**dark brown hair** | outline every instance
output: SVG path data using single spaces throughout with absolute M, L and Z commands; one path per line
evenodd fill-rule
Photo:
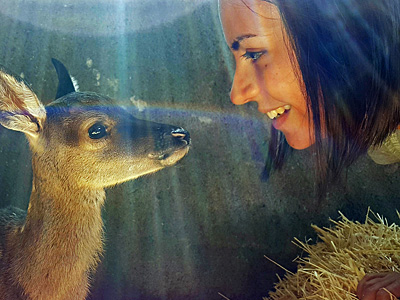
M 269 1 L 278 7 L 299 67 L 304 85 L 308 108 L 312 113 L 312 119 L 315 129 L 315 141 L 317 182 L 320 192 L 325 190 L 328 181 L 338 177 L 344 168 L 350 165 L 361 155 L 366 153 L 369 147 L 381 144 L 387 136 L 395 131 L 400 122 L 400 0 L 275 0 Z M 283 135 L 272 128 L 272 133 L 265 173 L 266 178 L 273 169 L 278 169 L 282 166 L 288 147 Z

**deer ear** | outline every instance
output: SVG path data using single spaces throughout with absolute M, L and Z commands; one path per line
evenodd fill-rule
M 42 128 L 44 122 L 46 118 L 46 111 L 43 105 L 39 100 L 34 92 L 22 81 L 20 81 L 0 69 L 0 124 L 9 129 L 24 132 L 24 133 L 33 137 L 37 137 Z
M 51 58 L 52 62 L 56 70 L 58 78 L 59 81 L 56 95 L 56 99 L 57 99 L 65 95 L 76 91 L 76 89 L 72 79 L 66 67 L 58 60 L 54 58 Z

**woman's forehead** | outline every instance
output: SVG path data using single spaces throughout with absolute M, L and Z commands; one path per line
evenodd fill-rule
M 263 36 L 273 34 L 276 29 L 280 30 L 282 24 L 279 12 L 277 7 L 269 2 L 258 0 L 219 0 L 220 16 L 226 37 L 229 44 L 242 36 Z
M 246 21 L 251 22 L 263 23 L 267 25 L 274 25 L 277 21 L 281 21 L 280 13 L 277 6 L 269 2 L 260 0 L 219 0 L 219 9 L 221 18 L 226 19 L 226 18 Z

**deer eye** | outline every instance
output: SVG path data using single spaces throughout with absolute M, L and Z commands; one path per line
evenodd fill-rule
M 93 139 L 100 139 L 107 135 L 106 127 L 102 124 L 98 123 L 96 123 L 89 128 L 88 133 L 90 138 Z

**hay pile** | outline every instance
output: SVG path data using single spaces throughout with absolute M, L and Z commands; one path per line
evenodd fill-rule
M 315 299 L 322 300 L 357 300 L 356 291 L 358 282 L 368 273 L 395 271 L 400 272 L 400 228 L 397 224 L 388 225 L 387 220 L 369 211 L 367 215 L 365 223 L 353 222 L 349 220 L 341 213 L 341 221 L 331 221 L 335 226 L 331 228 L 320 228 L 316 226 L 311 226 L 316 230 L 321 241 L 313 246 L 295 239 L 294 244 L 308 253 L 307 257 L 294 260 L 299 263 L 297 273 L 288 272 L 283 279 L 279 278 L 279 282 L 275 286 L 275 291 L 269 293 L 269 297 L 263 300 Z M 369 217 L 370 213 L 374 216 L 375 222 Z

